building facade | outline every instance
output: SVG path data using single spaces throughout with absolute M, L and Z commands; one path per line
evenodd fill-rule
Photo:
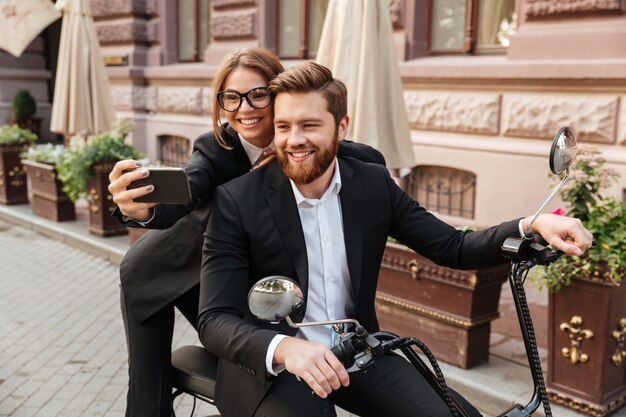
M 388 0 L 389 9 L 417 166 L 401 181 L 420 202 L 456 224 L 485 225 L 534 212 L 548 194 L 547 156 L 552 137 L 561 126 L 573 126 L 580 142 L 600 146 L 609 165 L 621 174 L 621 182 L 609 191 L 620 198 L 626 195 L 626 0 Z M 210 83 L 219 61 L 228 51 L 246 46 L 262 46 L 280 55 L 286 66 L 314 58 L 329 0 L 91 0 L 92 9 L 110 79 L 117 116 L 132 118 L 135 127 L 131 140 L 151 158 L 173 165 L 184 163 L 194 139 L 211 128 Z M 11 99 L 17 88 L 28 88 L 37 99 L 44 132 L 48 128 L 60 22 L 55 24 L 34 42 L 19 60 L 0 51 L 0 118 L 9 117 Z

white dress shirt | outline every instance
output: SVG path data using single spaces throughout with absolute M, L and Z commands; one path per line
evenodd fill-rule
M 299 213 L 305 240 L 308 263 L 308 284 L 307 301 L 304 322 L 322 321 L 349 318 L 353 318 L 355 309 L 351 294 L 351 286 L 345 247 L 342 215 L 339 194 L 342 184 L 337 160 L 336 158 L 334 175 L 328 188 L 320 199 L 307 198 L 302 195 L 294 182 L 290 180 Z M 330 326 L 312 326 L 300 328 L 295 337 L 330 345 L 331 339 Z M 266 360 L 266 369 L 273 374 L 280 372 L 282 367 L 273 367 L 272 362 L 276 346 L 286 335 L 277 335 L 269 345 Z
M 254 145 L 249 142 L 239 134 L 238 134 L 241 143 L 244 150 L 250 161 L 251 165 L 254 165 L 265 149 L 273 149 L 274 146 L 273 139 L 268 146 L 264 148 Z

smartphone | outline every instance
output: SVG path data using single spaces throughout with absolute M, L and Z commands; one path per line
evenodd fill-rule
M 163 167 L 147 167 L 142 169 L 147 169 L 151 174 L 147 177 L 138 179 L 132 182 L 128 185 L 127 189 L 132 189 L 152 185 L 156 188 L 150 193 L 136 198 L 132 201 L 139 202 L 151 202 L 163 204 L 188 204 L 191 200 L 191 194 L 187 175 L 183 168 Z

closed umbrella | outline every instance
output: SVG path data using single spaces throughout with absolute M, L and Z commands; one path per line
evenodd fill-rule
M 55 6 L 63 11 L 63 20 L 61 33 L 50 128 L 54 132 L 65 135 L 67 137 L 76 135 L 85 136 L 111 130 L 116 119 L 111 97 L 109 83 L 100 51 L 99 43 L 94 27 L 89 0 L 58 0 Z
M 411 167 L 416 164 L 411 143 L 401 80 L 395 54 L 388 0 L 330 0 L 323 27 L 316 61 L 332 70 L 334 75 L 345 83 L 348 89 L 348 113 L 351 119 L 348 134 L 351 139 L 374 146 L 384 154 L 389 168 Z

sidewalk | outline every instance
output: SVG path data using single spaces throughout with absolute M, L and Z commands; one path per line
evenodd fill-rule
M 3 273 L 0 277 L 0 325 L 3 335 L 0 339 L 0 416 L 123 416 L 127 383 L 126 350 L 122 323 L 119 311 L 118 265 L 128 247 L 128 236 L 101 238 L 89 234 L 85 210 L 79 210 L 77 222 L 56 223 L 34 216 L 29 205 L 0 206 L 0 263 Z M 509 289 L 507 283 L 503 287 L 500 308 L 502 317 L 493 322 L 491 340 L 491 355 L 489 363 L 469 370 L 464 370 L 441 363 L 441 367 L 450 385 L 465 395 L 488 416 L 503 412 L 515 402 L 525 403 L 531 398 L 532 386 Z M 528 287 L 528 297 L 536 327 L 541 356 L 545 362 L 546 306 L 548 297 Z M 178 314 L 173 348 L 186 344 L 198 344 L 196 332 Z M 191 399 L 184 395 L 177 407 L 178 416 L 188 416 L 191 410 Z M 583 415 L 553 404 L 553 416 L 558 417 L 578 417 Z M 215 408 L 199 402 L 200 408 L 194 415 L 201 416 L 216 414 Z M 626 417 L 626 409 L 613 416 Z

